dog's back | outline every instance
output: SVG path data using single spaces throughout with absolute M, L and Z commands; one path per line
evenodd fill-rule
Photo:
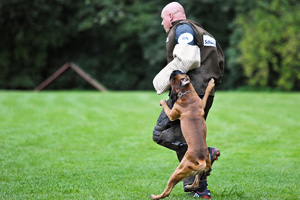
M 204 110 L 202 105 L 202 101 L 198 95 L 194 91 L 193 93 L 183 96 L 174 104 L 174 108 L 179 110 L 180 114 L 180 118 L 181 128 L 183 135 L 188 145 L 188 151 L 193 151 L 193 153 L 191 152 L 197 158 L 206 160 L 208 155 L 207 147 L 206 142 L 206 135 L 207 129 L 204 117 Z M 190 83 L 190 86 L 187 91 L 193 91 L 193 87 Z

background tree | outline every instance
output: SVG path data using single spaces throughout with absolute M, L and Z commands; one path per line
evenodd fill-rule
M 241 55 L 239 59 L 240 63 L 243 67 L 247 79 L 250 86 L 259 87 L 279 88 L 283 90 L 295 90 L 300 89 L 300 22 L 299 24 L 300 15 L 298 11 L 300 8 L 300 2 L 292 0 L 274 0 L 272 1 L 257 1 L 253 8 L 248 12 L 238 15 L 236 22 L 238 28 L 237 32 L 241 32 L 243 36 L 239 42 L 238 47 L 241 51 Z
M 72 13 L 77 9 L 78 4 L 71 4 L 71 1 L 56 0 L 52 1 L 42 0 L 25 1 L 15 0 L 4 0 L 0 2 L 0 25 L 1 29 L 0 34 L 1 38 L 0 43 L 0 64 L 1 68 L 0 79 L 0 87 L 7 89 L 27 89 L 32 88 L 38 84 L 45 76 L 49 75 L 49 66 L 54 63 L 49 61 L 55 60 L 55 54 L 67 43 L 72 39 L 76 23 L 73 19 Z
M 115 0 L 88 0 L 82 1 L 60 0 L 33 0 L 29 1 L 17 0 L 1 0 L 0 5 L 0 68 L 0 89 L 32 89 L 39 84 L 66 62 L 70 61 L 74 62 L 110 89 L 119 90 L 153 90 L 152 81 L 156 73 L 166 65 L 165 50 L 165 33 L 161 25 L 160 11 L 170 1 L 162 0 L 154 0 L 150 1 L 134 0 L 119 1 Z M 181 0 L 180 3 L 185 7 L 188 18 L 197 21 L 218 40 L 224 50 L 226 64 L 222 87 L 224 89 L 236 88 L 248 84 L 252 86 L 279 88 L 286 90 L 296 90 L 300 88 L 299 81 L 299 21 L 298 9 L 300 4 L 295 0 L 277 0 L 263 1 L 231 0 L 227 1 L 221 0 Z M 66 72 L 46 89 L 68 89 L 72 88 L 83 89 L 92 88 L 71 70 Z

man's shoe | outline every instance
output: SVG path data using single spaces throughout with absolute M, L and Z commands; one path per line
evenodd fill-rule
M 220 157 L 220 152 L 217 148 L 209 147 L 208 146 L 209 152 L 209 153 L 211 161 L 211 165 L 212 165 L 214 161 L 218 160 L 219 155 Z
M 198 198 L 207 199 L 211 199 L 211 195 L 210 190 L 207 189 L 202 192 L 197 191 L 197 190 L 193 192 L 192 193 L 193 197 Z

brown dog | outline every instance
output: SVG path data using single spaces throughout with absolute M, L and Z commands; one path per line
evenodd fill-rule
M 214 85 L 214 79 L 211 79 L 206 89 L 205 94 L 202 100 L 200 98 L 194 90 L 189 78 L 187 75 L 180 71 L 176 70 L 170 75 L 171 93 L 178 93 L 178 98 L 171 111 L 165 100 L 161 100 L 160 103 L 163 107 L 164 111 L 172 122 L 173 121 L 180 118 L 182 133 L 188 145 L 188 149 L 185 154 L 179 165 L 169 179 L 167 187 L 163 193 L 159 195 L 151 195 L 151 199 L 161 199 L 169 196 L 172 189 L 178 182 L 192 175 L 197 175 L 193 184 L 184 187 L 191 189 L 198 187 L 199 183 L 200 175 L 210 170 L 211 166 L 211 162 L 206 141 L 206 133 L 207 131 L 204 116 L 204 108 L 205 108 L 207 99 Z

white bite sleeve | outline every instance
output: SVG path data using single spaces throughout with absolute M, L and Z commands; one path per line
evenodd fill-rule
M 185 73 L 193 69 L 200 67 L 201 60 L 199 47 L 196 45 L 181 44 L 177 44 L 174 49 L 173 51 L 173 55 L 174 59 L 157 74 L 153 80 L 153 83 L 154 87 L 157 92 L 157 94 L 161 94 L 169 89 L 170 85 L 169 79 L 171 74 L 174 70 L 179 70 Z

